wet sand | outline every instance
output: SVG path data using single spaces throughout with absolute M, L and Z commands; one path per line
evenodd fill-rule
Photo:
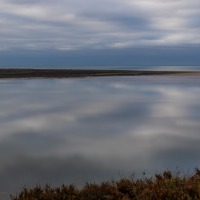
M 81 77 L 88 77 L 109 76 L 130 76 L 151 75 L 196 75 L 200 76 L 200 72 L 188 71 L 155 71 L 125 70 L 99 70 L 79 69 L 0 69 L 0 78 L 60 78 Z

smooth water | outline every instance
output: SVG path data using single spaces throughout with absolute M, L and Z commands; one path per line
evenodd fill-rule
M 30 187 L 39 184 L 44 184 L 48 183 L 54 186 L 71 183 L 81 186 L 86 182 L 99 182 L 105 180 L 110 180 L 132 175 L 141 176 L 145 170 L 148 175 L 152 175 L 157 171 L 168 169 L 174 170 L 178 167 L 182 170 L 192 170 L 200 164 L 200 76 L 141 76 L 139 77 L 113 77 L 58 79 L 5 79 L 0 81 L 0 199 L 9 199 L 9 195 L 20 191 L 24 185 Z

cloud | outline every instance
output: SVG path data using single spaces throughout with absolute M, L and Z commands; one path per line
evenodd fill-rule
M 48 2 L 42 0 L 32 1 L 0 0 L 0 23 L 1 27 L 0 34 L 1 50 L 20 49 L 55 49 L 70 50 L 74 49 L 113 48 L 121 48 L 133 46 L 148 45 L 165 45 L 196 44 L 200 44 L 200 27 L 198 21 L 200 12 L 198 9 L 200 3 L 196 0 L 189 1 L 183 0 L 170 1 L 165 2 L 154 0 L 149 1 L 143 0 L 127 1 L 113 0 L 104 1 L 96 0 L 95 2 L 91 0 L 77 1 L 66 1 L 62 0 L 58 2 L 50 0 Z

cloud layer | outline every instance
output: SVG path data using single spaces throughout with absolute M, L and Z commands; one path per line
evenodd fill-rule
M 170 0 L 166 1 L 152 0 L 149 1 L 145 0 L 86 0 L 82 1 L 78 0 L 73 0 L 66 1 L 62 0 L 58 1 L 32 0 L 28 1 L 22 0 L 0 0 L 0 38 L 1 50 L 20 49 L 34 49 L 38 50 L 51 49 L 67 50 L 80 49 L 91 49 L 120 48 L 147 45 L 169 45 L 192 44 L 200 44 L 200 25 L 199 21 L 200 13 L 200 2 L 197 0 L 186 1 L 188 0 Z

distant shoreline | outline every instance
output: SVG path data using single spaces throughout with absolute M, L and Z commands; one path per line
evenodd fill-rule
M 17 68 L 9 69 L 3 68 L 5 69 L 0 69 L 0 79 L 5 78 L 58 78 L 89 77 L 112 76 L 127 76 L 156 75 L 191 75 L 195 75 L 200 76 L 200 72 L 196 71 L 155 71 L 131 70 L 108 70 L 78 69 L 23 69 Z

